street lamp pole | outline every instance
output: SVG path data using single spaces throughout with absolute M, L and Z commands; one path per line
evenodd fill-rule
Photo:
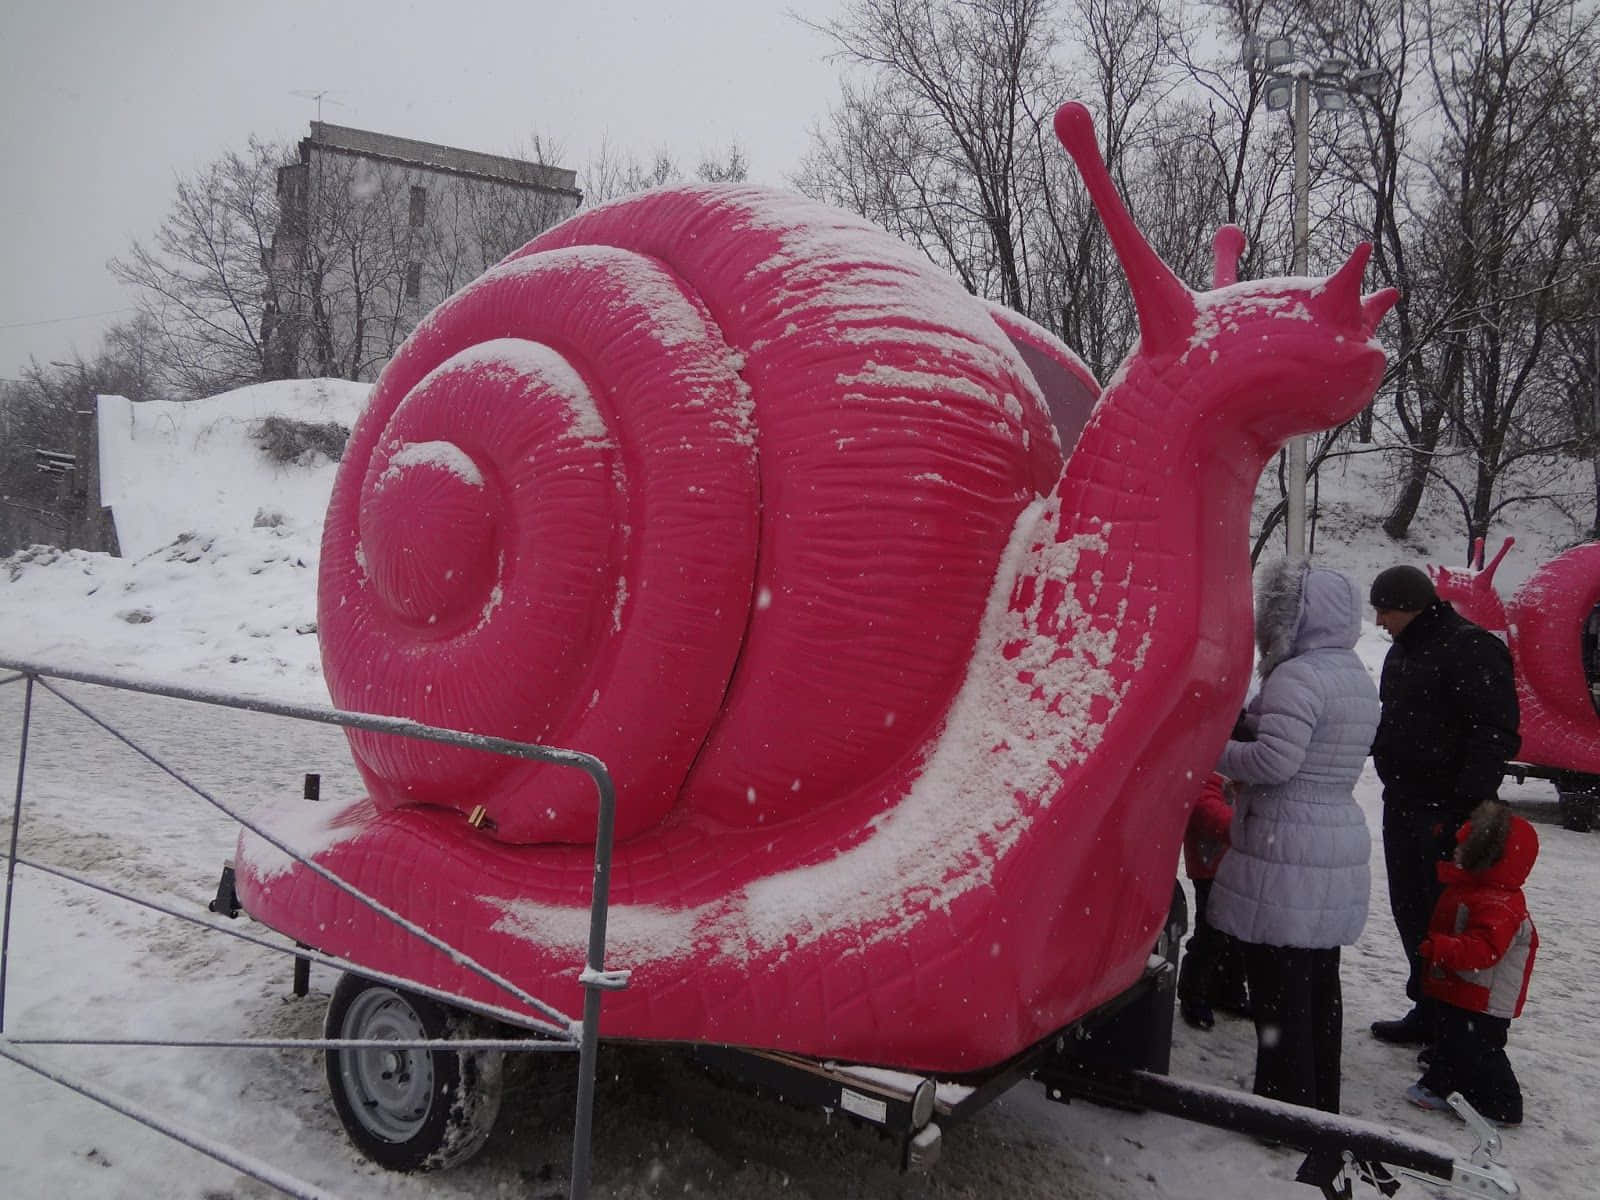
M 1304 277 L 1308 270 L 1310 77 L 1302 71 L 1294 78 L 1294 167 L 1294 241 L 1291 274 Z M 1287 505 L 1286 524 L 1287 554 L 1299 559 L 1306 556 L 1307 437 L 1296 435 L 1290 439 L 1287 449 L 1286 476 Z
M 1293 105 L 1293 276 L 1304 276 L 1308 272 L 1309 216 L 1309 135 L 1313 89 L 1318 109 L 1336 112 L 1346 109 L 1352 97 L 1378 98 L 1388 75 L 1382 68 L 1360 68 L 1350 73 L 1350 63 L 1340 58 L 1322 58 L 1314 67 L 1299 55 L 1291 39 L 1281 35 L 1262 40 L 1252 33 L 1245 37 L 1242 59 L 1248 68 L 1263 66 L 1269 74 L 1265 94 L 1267 108 L 1276 112 Z M 1286 446 L 1286 550 L 1291 557 L 1307 556 L 1306 511 L 1308 438 L 1295 435 Z

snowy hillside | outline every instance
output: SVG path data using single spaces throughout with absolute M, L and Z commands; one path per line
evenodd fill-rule
M 1364 585 L 1376 571 L 1398 562 L 1429 563 L 1451 566 L 1465 566 L 1467 547 L 1462 511 L 1444 488 L 1437 487 L 1427 495 L 1403 543 L 1394 543 L 1382 532 L 1381 523 L 1398 488 L 1394 457 L 1380 453 L 1354 453 L 1327 462 L 1315 482 L 1318 511 L 1313 552 L 1320 563 L 1350 572 Z M 1574 461 L 1564 472 L 1552 470 L 1542 493 L 1551 497 L 1510 506 L 1490 531 L 1488 552 L 1490 557 L 1508 535 L 1517 543 L 1495 576 L 1497 589 L 1507 597 L 1545 561 L 1582 540 L 1594 508 L 1594 481 L 1589 464 Z M 1258 492 L 1257 519 L 1277 492 L 1271 466 Z M 1440 467 L 1461 487 L 1470 488 L 1465 462 L 1445 462 Z M 1264 557 L 1283 552 L 1281 535 Z
M 155 401 L 136 405 L 120 397 L 102 397 L 98 406 L 102 502 L 113 509 L 122 555 L 140 560 L 187 530 L 204 535 L 230 534 L 256 525 L 286 523 L 305 531 L 319 528 L 331 483 L 332 460 L 325 455 L 303 454 L 300 461 L 276 462 L 262 451 L 263 423 L 273 419 L 316 426 L 332 423 L 347 429 L 365 404 L 372 385 L 339 380 L 268 382 L 192 403 Z
M 202 681 L 286 699 L 326 702 L 315 636 L 315 585 L 322 519 L 336 464 L 329 456 L 309 450 L 288 463 L 275 461 L 261 446 L 261 423 L 268 418 L 349 429 L 365 402 L 371 386 L 337 379 L 259 384 L 199 402 L 130 404 L 117 396 L 101 398 L 100 431 L 103 500 L 112 510 L 124 558 L 36 546 L 0 562 L 0 604 L 7 613 L 28 614 L 13 621 L 4 640 L 6 653 L 40 661 L 173 680 Z
M 265 385 L 185 407 L 108 408 L 102 415 L 108 486 L 128 558 L 35 548 L 0 561 L 0 656 L 304 702 L 326 703 L 316 645 L 315 589 L 321 517 L 334 466 L 321 454 L 276 464 L 259 449 L 256 424 L 266 416 L 348 424 L 364 399 L 365 386 L 309 382 Z M 1174 1119 L 1047 1102 L 1037 1084 L 1025 1084 L 945 1139 L 944 1160 L 926 1180 L 900 1178 L 880 1150 L 837 1127 L 718 1089 L 653 1050 L 609 1049 L 596 1108 L 594 1195 L 613 1199 L 704 1194 L 742 1200 L 900 1196 L 1018 1200 L 1071 1197 L 1314 1197 L 1291 1181 L 1299 1155 Z M 30 870 L 18 871 L 4 1030 L 9 1036 L 316 1037 L 332 976 L 317 969 L 308 999 L 292 998 L 288 963 Z M 565 1196 L 571 1094 L 537 1083 L 509 1093 L 501 1125 L 482 1156 L 459 1171 L 424 1177 L 389 1177 L 351 1151 L 329 1103 L 319 1056 L 302 1050 L 46 1046 L 30 1051 L 335 1194 L 408 1197 Z M 1525 1017 L 1513 1025 L 1510 1051 L 1527 1096 L 1528 1124 L 1506 1132 L 1503 1156 L 1529 1196 L 1588 1197 L 1600 1172 L 1600 1132 L 1590 1099 L 1599 1083 L 1600 960 L 1589 918 L 1600 891 L 1600 837 L 1561 830 L 1547 784 L 1506 791 L 1537 822 L 1543 850 L 1527 892 L 1544 941 Z M 20 853 L 204 914 L 222 861 L 231 856 L 236 826 L 49 695 L 36 697 Z M 0 1193 L 7 1197 L 247 1199 L 268 1189 L 12 1064 L 0 1062 Z M 297 796 L 302 771 L 323 771 L 325 792 L 356 786 L 339 733 L 271 719 L 71 686 L 64 689 L 198 785 L 250 811 Z M 1367 1023 L 1399 1014 L 1403 963 L 1387 911 L 1380 853 L 1367 932 L 1344 956 L 1346 1113 L 1471 1148 L 1471 1138 L 1453 1116 L 1416 1111 L 1400 1095 L 1418 1074 L 1409 1052 L 1370 1039 Z M 1425 509 L 1407 546 L 1390 545 L 1377 527 L 1389 488 L 1379 456 L 1360 456 L 1323 477 L 1316 557 L 1365 580 L 1394 561 L 1461 561 L 1456 514 Z M 1173 1072 L 1187 1079 L 1249 1089 L 1254 1034 L 1250 1024 L 1226 1018 L 1205 1034 L 1177 1025 Z M 1497 579 L 1503 595 L 1578 534 L 1573 520 L 1551 505 L 1519 509 L 1503 531 L 1519 540 Z M 23 689 L 0 686 L 0 777 L 15 780 Z M 1375 672 L 1388 644 L 1369 624 L 1357 650 Z M 1368 769 L 1357 795 L 1376 832 L 1379 788 Z

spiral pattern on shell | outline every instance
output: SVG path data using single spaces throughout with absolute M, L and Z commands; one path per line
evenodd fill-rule
M 886 234 L 835 210 L 755 187 L 721 186 L 663 190 L 587 212 L 540 237 L 441 306 L 416 330 L 382 375 L 342 462 L 325 528 L 319 603 L 325 673 L 337 705 L 585 751 L 605 760 L 617 783 L 620 837 L 669 821 L 768 828 L 842 809 L 858 825 L 900 793 L 958 689 L 1007 536 L 1023 506 L 1056 484 L 1062 460 L 1050 416 L 1028 367 L 987 308 Z M 593 839 L 593 789 L 580 773 L 380 735 L 354 733 L 354 754 L 378 805 L 485 806 L 493 835 L 512 843 Z

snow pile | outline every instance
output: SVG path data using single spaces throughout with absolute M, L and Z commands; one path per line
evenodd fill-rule
M 314 531 L 319 530 L 331 485 L 333 464 L 326 458 L 306 463 L 274 464 L 263 455 L 254 437 L 261 421 L 271 416 L 311 424 L 337 423 L 348 429 L 364 404 L 372 385 L 338 380 L 279 381 L 248 387 L 203 400 L 183 403 L 156 401 L 136 405 L 118 396 L 101 396 L 98 412 L 102 504 L 112 509 L 123 557 L 136 560 L 166 545 L 185 532 L 211 535 L 244 531 L 259 523 L 286 524 Z
M 220 534 L 183 533 L 163 547 L 136 561 L 36 545 L 0 562 L 0 609 L 31 615 L 13 621 L 0 645 L 0 655 L 52 666 L 196 685 L 225 685 L 230 690 L 302 701 L 325 702 L 316 635 L 317 530 L 285 525 Z M 210 577 L 206 588 L 194 586 L 199 577 Z
M 132 404 L 119 396 L 100 397 L 99 422 L 103 502 L 112 508 L 124 557 L 36 546 L 0 561 L 0 611 L 11 613 L 0 649 L 4 656 L 67 667 L 205 685 L 299 701 L 326 702 L 316 635 L 316 583 L 322 519 L 337 464 L 321 453 L 287 463 L 276 462 L 258 445 L 257 430 L 266 418 L 350 427 L 371 387 L 338 379 L 265 383 L 197 402 Z

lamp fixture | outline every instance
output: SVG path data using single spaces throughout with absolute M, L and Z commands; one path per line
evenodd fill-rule
M 1384 69 L 1375 67 L 1355 71 L 1350 77 L 1350 84 L 1363 95 L 1369 98 L 1375 98 L 1381 95 L 1388 76 Z

